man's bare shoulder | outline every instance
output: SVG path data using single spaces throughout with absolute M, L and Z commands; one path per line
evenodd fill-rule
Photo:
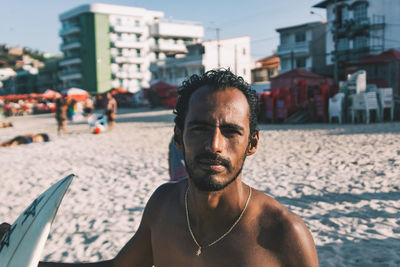
M 288 266 L 318 266 L 318 261 L 315 246 L 310 232 L 301 218 L 289 210 L 276 200 L 269 196 L 261 192 L 255 190 L 256 210 L 258 214 L 259 239 L 258 240 L 260 245 L 276 252 L 278 257 L 282 259 Z M 304 263 L 303 265 L 299 263 Z
M 178 201 L 182 201 L 183 197 L 182 197 L 187 187 L 187 178 L 178 182 L 170 182 L 160 185 L 154 192 L 150 198 L 146 206 L 145 212 L 150 216 L 153 214 L 159 214 L 164 209 L 174 206 L 178 205 Z

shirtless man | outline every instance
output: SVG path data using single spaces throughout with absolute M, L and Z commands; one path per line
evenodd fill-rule
M 197 266 L 201 267 L 224 266 L 309 266 L 318 266 L 318 258 L 312 236 L 301 219 L 272 198 L 242 182 L 242 168 L 246 157 L 255 154 L 259 141 L 259 133 L 256 125 L 258 104 L 256 95 L 244 81 L 227 70 L 208 71 L 200 76 L 193 76 L 183 83 L 176 109 L 174 140 L 178 148 L 183 151 L 189 178 L 176 183 L 164 184 L 157 189 L 147 203 L 140 226 L 132 238 L 112 260 L 96 263 L 88 266 L 139 266 L 176 267 Z M 55 263 L 42 263 L 38 266 L 71 266 Z
M 117 112 L 117 103 L 115 99 L 112 95 L 111 92 L 107 92 L 106 97 L 107 97 L 106 102 L 105 110 L 105 114 L 107 118 L 108 124 L 109 129 L 112 130 L 114 126 L 115 122 L 115 116 Z

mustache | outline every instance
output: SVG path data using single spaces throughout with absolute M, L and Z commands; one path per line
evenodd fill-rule
M 195 156 L 194 160 L 197 162 L 202 161 L 208 161 L 213 163 L 217 163 L 224 166 L 229 169 L 231 168 L 231 162 L 227 159 L 216 154 L 205 152 Z

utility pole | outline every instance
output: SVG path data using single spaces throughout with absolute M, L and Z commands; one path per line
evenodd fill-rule
M 217 65 L 219 69 L 220 67 L 220 28 L 217 27 L 216 29 L 217 41 Z
M 337 24 L 336 22 L 336 26 L 334 22 L 338 19 L 338 11 L 336 7 L 337 7 L 337 0 L 335 0 L 334 3 L 334 9 L 333 7 L 334 13 L 334 18 L 332 27 L 333 31 L 332 30 L 333 35 L 334 47 L 334 80 L 337 85 L 339 81 L 338 73 L 339 71 L 338 52 L 338 42 L 337 33 L 338 35 L 337 28 Z

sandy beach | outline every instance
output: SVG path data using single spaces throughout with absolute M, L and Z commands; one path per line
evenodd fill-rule
M 0 201 L 0 220 L 12 223 L 30 202 L 57 180 L 71 173 L 79 176 L 73 182 L 61 205 L 42 256 L 43 260 L 71 262 L 105 260 L 113 257 L 132 236 L 138 227 L 145 204 L 152 193 L 158 186 L 168 181 L 168 144 L 172 136 L 173 126 L 173 115 L 171 110 L 120 109 L 114 131 L 97 135 L 91 134 L 87 122 L 69 123 L 67 127 L 68 135 L 57 137 L 55 116 L 51 114 L 7 118 L 0 121 L 11 121 L 15 127 L 0 130 L 0 143 L 21 134 L 46 132 L 50 135 L 51 141 L 47 143 L 37 143 L 15 147 L 0 148 Z M 247 159 L 244 170 L 244 181 L 255 188 L 272 196 L 303 218 L 313 235 L 318 251 L 320 266 L 400 266 L 400 122 L 348 125 L 311 124 L 303 125 L 260 125 L 261 142 L 255 155 Z

